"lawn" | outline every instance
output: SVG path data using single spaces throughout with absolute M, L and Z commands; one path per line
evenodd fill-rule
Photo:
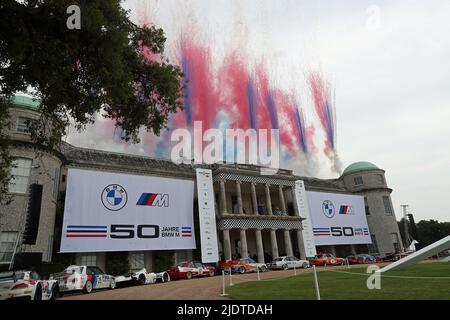
M 403 270 L 387 272 L 385 276 L 420 277 L 449 277 L 445 279 L 421 279 L 381 277 L 381 289 L 369 290 L 366 285 L 369 274 L 366 275 L 366 268 L 342 269 L 346 273 L 338 273 L 327 271 L 317 272 L 320 289 L 321 298 L 331 300 L 369 300 L 384 299 L 388 300 L 409 299 L 450 300 L 450 263 L 438 263 L 426 263 L 415 265 Z M 312 272 L 296 276 L 273 280 L 245 282 L 226 288 L 232 299 L 267 300 L 285 299 L 290 300 L 305 300 L 316 299 Z M 365 273 L 363 275 L 357 273 Z

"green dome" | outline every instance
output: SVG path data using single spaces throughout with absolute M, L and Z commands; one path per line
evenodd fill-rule
M 31 98 L 27 96 L 21 95 L 15 95 L 12 100 L 15 105 L 23 106 L 32 108 L 33 109 L 38 109 L 38 108 L 40 104 L 38 101 Z
M 367 170 L 379 169 L 377 166 L 372 163 L 363 161 L 359 162 L 357 162 L 350 165 L 344 170 L 343 175 L 358 171 Z

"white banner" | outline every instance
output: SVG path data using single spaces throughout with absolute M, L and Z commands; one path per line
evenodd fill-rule
M 196 168 L 197 186 L 197 192 L 199 212 L 200 237 L 201 241 L 201 247 L 202 263 L 215 263 L 219 261 L 217 234 L 216 228 L 215 207 L 212 176 L 212 171 L 209 169 Z
M 113 173 L 78 169 L 69 169 L 68 173 L 64 217 L 61 244 L 61 252 L 135 251 L 147 250 L 196 249 L 193 219 L 193 201 L 194 181 L 187 180 Z
M 303 243 L 306 257 L 315 257 L 317 253 L 313 234 L 312 225 L 308 203 L 306 196 L 306 192 L 303 180 L 296 180 L 295 183 L 295 193 L 297 205 L 299 212 L 300 217 L 304 219 L 302 222 L 303 231 L 302 229 Z
M 312 220 L 313 232 L 316 245 L 362 244 L 367 244 L 371 243 L 370 231 L 369 231 L 365 212 L 364 199 L 362 196 L 354 195 L 317 192 L 313 192 L 307 191 L 307 196 Z

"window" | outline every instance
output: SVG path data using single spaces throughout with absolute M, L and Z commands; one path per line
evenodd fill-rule
M 29 133 L 29 124 L 36 121 L 36 120 L 30 118 L 22 117 L 18 117 L 17 122 L 16 131 L 19 132 L 25 133 Z
M 136 270 L 141 269 L 145 267 L 145 257 L 143 252 L 130 252 L 129 254 L 129 258 L 130 266 L 132 270 Z
M 371 254 L 378 254 L 379 252 L 377 242 L 375 235 L 371 234 L 371 239 L 372 243 L 370 244 L 368 244 L 368 253 Z
M 363 180 L 362 176 L 358 176 L 354 178 L 354 181 L 355 185 L 363 185 Z
M 81 261 L 80 265 L 92 266 L 96 266 L 97 262 L 96 261 L 96 255 L 95 253 L 93 254 L 85 254 L 81 255 Z
M 13 167 L 11 171 L 12 178 L 9 184 L 9 192 L 14 193 L 27 193 L 28 184 L 31 171 L 32 159 L 18 158 L 13 161 Z
M 17 240 L 18 232 L 2 232 L 0 238 L 0 263 L 4 264 L 12 262 L 11 261 L 13 256 L 15 245 Z
M 370 215 L 370 211 L 369 209 L 367 197 L 364 197 L 365 210 L 366 214 L 366 215 Z
M 397 253 L 401 251 L 400 248 L 399 237 L 397 233 L 391 233 L 391 237 L 395 252 Z
M 391 203 L 389 197 L 390 196 L 383 196 L 383 202 L 385 210 L 386 215 L 392 215 L 393 212 L 392 211 Z
M 379 174 L 377 176 L 378 182 L 379 184 L 384 185 L 385 183 L 383 175 Z

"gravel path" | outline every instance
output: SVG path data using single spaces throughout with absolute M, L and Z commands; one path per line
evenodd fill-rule
M 75 294 L 65 295 L 61 300 L 226 300 L 230 298 L 220 296 L 222 283 L 222 276 L 215 276 L 213 277 L 199 278 L 188 280 L 179 280 L 170 282 L 123 288 L 112 290 L 106 290 L 96 291 L 90 294 Z M 261 280 L 292 276 L 295 274 L 293 269 L 285 271 L 271 271 L 264 273 L 260 273 Z M 233 274 L 232 279 L 233 285 L 245 281 L 257 280 L 257 273 L 241 274 Z M 312 268 L 296 270 L 297 274 L 312 272 Z M 226 286 L 228 286 L 230 281 L 229 276 L 226 276 Z M 350 268 L 363 267 L 363 265 L 351 265 Z M 348 267 L 332 267 L 338 269 L 345 269 Z M 322 271 L 324 267 L 318 267 L 317 270 Z

